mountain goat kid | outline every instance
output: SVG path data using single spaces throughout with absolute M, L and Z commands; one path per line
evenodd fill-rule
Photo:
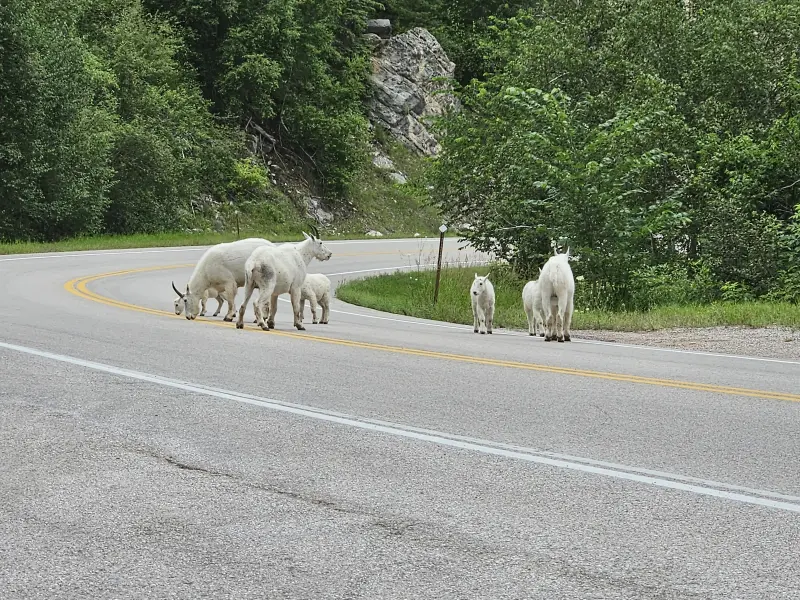
M 476 274 L 470 289 L 470 294 L 474 323 L 474 332 L 482 334 L 488 333 L 492 334 L 493 317 L 495 306 L 495 294 L 493 285 L 489 280 L 489 276 L 481 277 Z
M 540 283 L 538 279 L 528 282 L 524 287 L 522 293 L 523 308 L 526 314 L 530 336 L 536 336 L 538 327 L 539 336 L 545 336 L 543 323 L 544 323 L 542 300 L 540 289 Z M 540 267 L 539 276 L 541 277 L 542 270 Z
M 262 246 L 255 249 L 245 264 L 245 296 L 238 313 L 236 328 L 241 329 L 245 326 L 243 321 L 247 305 L 255 288 L 259 289 L 256 314 L 259 326 L 264 330 L 274 329 L 274 321 L 276 313 L 278 296 L 283 293 L 290 293 L 294 314 L 294 326 L 299 330 L 303 330 L 301 306 L 301 290 L 307 274 L 307 266 L 313 258 L 322 261 L 328 260 L 332 254 L 319 238 L 303 233 L 306 239 L 298 244 L 288 244 L 281 246 Z M 264 322 L 264 315 L 268 315 L 268 321 Z
M 218 307 L 212 316 L 218 316 L 226 299 L 223 293 L 218 292 L 213 288 L 209 288 L 201 297 L 198 316 L 205 316 L 207 300 L 210 298 L 218 300 Z M 184 312 L 184 298 L 180 295 L 174 299 L 174 309 L 176 315 L 180 315 Z
M 309 300 L 314 324 L 318 324 L 317 313 L 317 306 L 322 306 L 322 318 L 319 323 L 328 325 L 330 292 L 330 281 L 327 276 L 320 274 L 307 274 L 301 290 L 301 314 L 304 314 L 305 308 L 305 301 Z M 260 310 L 257 301 L 253 301 L 252 305 L 255 316 L 254 324 L 258 322 Z
M 200 258 L 188 282 L 185 293 L 181 293 L 172 282 L 172 287 L 183 301 L 186 319 L 193 320 L 198 316 L 203 295 L 211 288 L 224 295 L 225 300 L 228 304 L 228 311 L 223 320 L 231 322 L 235 314 L 235 300 L 237 289 L 245 284 L 245 263 L 256 248 L 263 246 L 274 246 L 273 242 L 260 238 L 248 238 L 233 242 L 217 244 L 208 249 Z
M 545 342 L 556 339 L 560 342 L 570 341 L 570 327 L 574 306 L 573 301 L 574 297 L 575 283 L 572 271 L 569 264 L 569 247 L 566 253 L 560 254 L 554 251 L 555 255 L 549 258 L 542 269 L 539 280 L 540 294 L 543 310 L 545 325 Z
M 328 277 L 323 274 L 307 274 L 301 290 L 301 299 L 300 312 L 304 315 L 306 299 L 309 301 L 312 314 L 312 324 L 328 324 L 331 283 Z M 322 309 L 321 319 L 317 320 L 317 308 L 318 304 Z

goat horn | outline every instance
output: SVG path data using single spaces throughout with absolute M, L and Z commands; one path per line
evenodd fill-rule
M 310 228 L 312 231 L 312 232 L 316 238 L 319 238 L 319 232 L 316 226 L 312 224 L 311 223 Z
M 184 294 L 179 291 L 176 287 L 173 281 L 172 283 L 172 287 L 175 292 L 181 297 L 179 298 L 184 298 Z

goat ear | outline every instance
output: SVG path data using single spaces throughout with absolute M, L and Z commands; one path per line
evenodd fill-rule
M 554 256 L 556 256 L 558 255 L 557 247 L 555 247 L 553 248 Z
M 542 272 L 542 268 L 540 267 L 538 268 L 539 274 L 540 276 Z
M 474 276 L 476 277 L 473 277 L 477 280 L 478 279 L 478 275 L 475 271 Z
M 487 280 L 488 282 L 490 274 L 491 273 L 487 273 L 486 277 L 485 275 L 485 280 Z
M 570 247 L 568 246 L 566 253 L 567 257 L 569 257 L 570 251 Z

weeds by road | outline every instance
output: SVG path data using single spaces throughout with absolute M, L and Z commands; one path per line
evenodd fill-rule
M 433 304 L 435 272 L 427 270 L 389 274 L 348 282 L 337 288 L 336 296 L 346 302 L 392 313 L 456 323 L 472 324 L 472 316 L 468 292 L 475 272 L 482 276 L 490 270 L 487 266 L 472 268 L 447 268 L 442 271 L 438 304 Z M 725 325 L 734 325 L 754 327 L 781 326 L 800 328 L 800 306 L 782 303 L 753 302 L 682 306 L 661 306 L 645 312 L 582 311 L 578 304 L 573 319 L 573 329 L 586 329 L 628 331 L 643 331 L 682 327 L 709 327 Z M 494 324 L 499 327 L 527 329 L 527 321 L 522 307 L 521 292 L 525 282 L 506 271 L 496 271 L 491 277 L 494 281 L 497 303 Z

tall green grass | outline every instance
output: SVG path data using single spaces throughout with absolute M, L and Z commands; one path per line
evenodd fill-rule
M 442 270 L 438 303 L 433 305 L 435 271 L 404 272 L 377 276 L 349 282 L 337 288 L 336 296 L 345 302 L 397 314 L 457 323 L 473 324 L 469 290 L 475 272 L 484 276 L 490 269 L 486 267 L 470 268 L 447 268 Z M 735 325 L 756 327 L 773 326 L 786 326 L 800 328 L 800 306 L 784 303 L 744 302 L 683 306 L 663 306 L 644 312 L 584 311 L 576 304 L 572 325 L 573 329 L 601 329 L 621 331 L 638 331 L 663 329 L 675 327 L 705 327 L 725 325 Z M 497 327 L 527 329 L 527 322 L 522 306 L 521 293 L 525 282 L 504 269 L 489 276 L 494 283 L 497 301 L 494 322 Z

